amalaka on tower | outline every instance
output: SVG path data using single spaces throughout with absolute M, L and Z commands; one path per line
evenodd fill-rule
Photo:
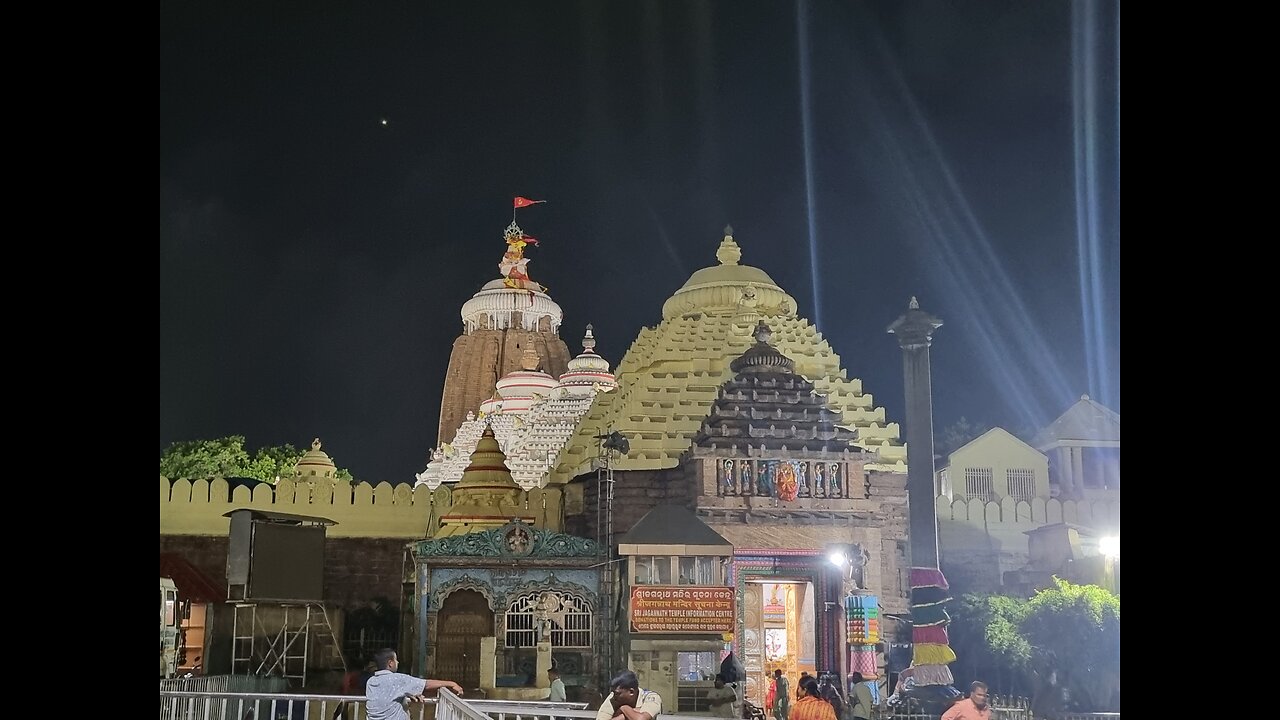
M 502 277 L 487 283 L 462 306 L 463 333 L 455 340 L 445 380 L 436 443 L 449 442 L 466 419 L 466 415 L 494 396 L 497 381 L 507 374 L 523 369 L 525 351 L 532 351 L 538 359 L 541 370 L 555 379 L 565 372 L 570 356 L 568 348 L 558 334 L 563 315 L 561 307 L 548 296 L 546 288 L 529 278 L 525 247 L 538 244 L 513 220 L 504 233 L 507 249 L 498 266 Z

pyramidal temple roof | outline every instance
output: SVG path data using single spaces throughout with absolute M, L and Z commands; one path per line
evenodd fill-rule
M 1093 400 L 1086 394 L 1046 428 L 1039 433 L 1034 443 L 1038 449 L 1043 451 L 1061 445 L 1118 445 L 1120 441 L 1120 415 L 1108 408 Z
M 884 408 L 875 406 L 871 395 L 863 392 L 861 380 L 848 378 L 839 357 L 810 321 L 796 315 L 796 301 L 759 269 L 737 264 L 742 253 L 728 228 L 716 255 L 721 264 L 698 271 L 663 306 L 663 320 L 655 327 L 643 328 L 617 367 L 618 389 L 598 397 L 561 454 L 548 483 L 563 483 L 591 470 L 591 460 L 598 455 L 599 436 L 615 430 L 627 437 L 631 452 L 612 463 L 617 470 L 663 469 L 676 466 L 711 411 L 721 385 L 735 374 L 729 365 L 756 343 L 753 333 L 762 318 L 772 331 L 772 345 L 794 363 L 795 372 L 812 381 L 816 391 L 825 397 L 827 406 L 843 415 L 841 425 L 856 431 L 855 445 L 880 454 L 867 468 L 905 471 L 906 449 L 899 441 L 899 425 L 886 421 Z

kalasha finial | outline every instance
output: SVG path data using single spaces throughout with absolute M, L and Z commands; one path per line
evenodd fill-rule
M 915 296 L 911 296 L 909 303 L 909 310 L 916 310 L 920 309 L 920 307 L 917 299 Z
M 731 226 L 726 226 L 724 237 L 715 255 L 722 265 L 737 265 L 742 255 L 740 247 L 736 243 L 733 238 L 733 230 Z
M 772 335 L 772 331 L 762 318 L 758 323 L 754 331 L 754 336 L 759 344 L 769 344 Z
M 587 324 L 585 334 L 582 344 L 585 351 L 594 352 L 594 348 L 596 344 L 596 341 L 593 335 L 593 324 Z

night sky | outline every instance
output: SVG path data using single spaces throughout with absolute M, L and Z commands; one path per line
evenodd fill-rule
M 599 352 L 616 366 L 641 327 L 659 323 L 662 304 L 696 269 L 711 265 L 725 224 L 732 224 L 746 264 L 762 268 L 792 295 L 891 419 L 905 425 L 900 350 L 886 329 L 913 296 L 944 321 L 932 347 L 936 428 L 962 417 L 1018 431 L 1049 422 L 1085 392 L 1120 412 L 1118 4 L 1082 2 L 600 2 L 237 3 L 197 1 L 160 5 L 160 443 L 242 434 L 250 447 L 321 440 L 336 462 L 364 481 L 411 482 L 434 446 L 442 385 L 463 302 L 496 273 L 513 195 L 548 200 L 519 214 L 521 226 L 540 241 L 528 269 L 566 312 L 561 335 L 576 355 L 585 323 L 594 323 Z

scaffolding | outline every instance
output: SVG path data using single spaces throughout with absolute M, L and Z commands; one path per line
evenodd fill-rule
M 294 688 L 306 687 L 308 669 L 337 670 L 345 673 L 347 669 L 339 640 L 335 634 L 326 609 L 322 603 L 289 604 L 236 603 L 234 607 L 232 674 L 285 677 Z

